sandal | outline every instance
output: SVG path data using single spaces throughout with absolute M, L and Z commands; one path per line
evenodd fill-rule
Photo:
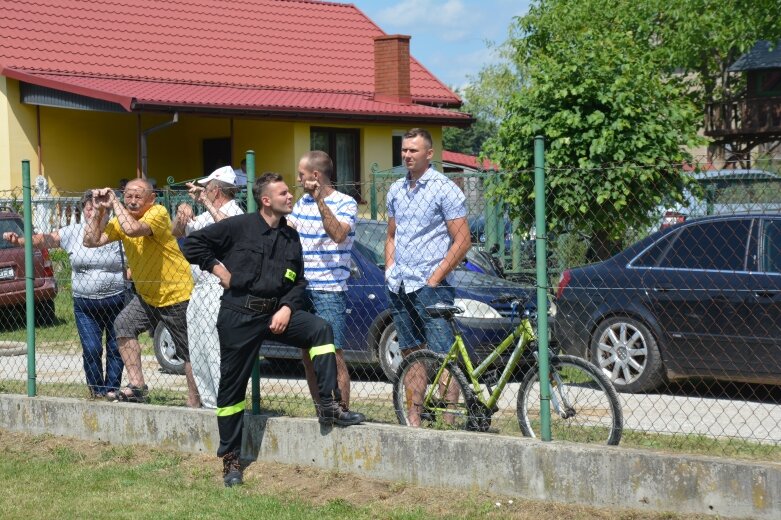
M 139 403 L 148 403 L 148 387 L 145 383 L 141 388 L 130 384 L 125 387 L 130 390 L 129 394 L 121 390 L 116 392 L 116 401 L 120 402 Z

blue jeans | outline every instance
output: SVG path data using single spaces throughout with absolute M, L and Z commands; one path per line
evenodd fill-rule
M 118 350 L 113 322 L 124 306 L 125 292 L 118 295 L 99 299 L 94 299 L 74 297 L 74 311 L 77 328 L 83 350 L 83 361 L 87 384 L 93 395 L 103 395 L 110 391 L 115 391 L 119 389 L 124 365 Z M 106 364 L 105 377 L 102 365 L 102 359 L 103 347 L 102 343 L 104 332 L 106 336 Z
M 397 333 L 400 351 L 427 344 L 427 348 L 435 352 L 444 353 L 448 351 L 454 340 L 452 332 L 446 320 L 439 318 L 435 319 L 430 317 L 426 311 L 425 307 L 441 302 L 453 305 L 456 290 L 446 282 L 443 282 L 435 288 L 425 286 L 407 295 L 404 291 L 403 283 L 398 294 L 388 291 L 391 312 Z
M 344 291 L 320 291 L 307 289 L 306 293 L 310 300 L 312 307 L 314 313 L 332 326 L 334 338 L 334 344 L 337 349 L 345 348 L 346 309 L 346 295 Z

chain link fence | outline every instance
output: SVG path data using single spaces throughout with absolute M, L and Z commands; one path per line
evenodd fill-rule
M 781 182 L 777 164 L 770 162 L 761 170 L 690 171 L 687 184 L 677 197 L 655 201 L 625 199 L 648 210 L 645 218 L 616 227 L 620 232 L 604 228 L 605 201 L 583 192 L 581 208 L 569 222 L 554 212 L 547 235 L 548 284 L 551 295 L 551 350 L 589 359 L 611 380 L 618 391 L 624 417 L 623 445 L 775 460 L 781 460 Z M 473 363 L 481 362 L 518 321 L 519 311 L 495 298 L 508 294 L 534 302 L 537 285 L 534 215 L 519 212 L 518 200 L 530 194 L 505 192 L 498 198 L 494 187 L 497 176 L 529 177 L 533 172 L 448 173 L 462 195 L 471 248 L 449 279 L 454 289 L 454 304 L 466 311 L 456 319 Z M 399 337 L 385 274 L 389 189 L 403 175 L 399 171 L 374 172 L 370 185 L 354 187 L 369 197 L 359 207 L 349 265 L 344 352 L 351 380 L 349 406 L 376 422 L 397 423 L 392 384 L 403 357 L 399 345 L 411 340 Z M 89 263 L 58 247 L 40 247 L 35 251 L 36 346 L 36 382 L 39 395 L 96 398 L 106 392 L 106 348 L 84 347 L 88 333 L 74 313 L 74 273 L 83 279 L 92 276 Z M 28 378 L 24 302 L 24 265 L 21 247 L 3 239 L 0 252 L 0 392 L 25 393 Z M 261 349 L 260 402 L 262 411 L 313 417 L 315 412 L 300 360 L 301 350 L 269 341 Z M 161 326 L 140 335 L 142 368 L 152 404 L 187 405 L 187 382 L 169 330 Z M 32 200 L 35 232 L 62 235 L 62 227 L 82 225 L 81 192 Z M 443 256 L 442 250 L 425 250 L 436 245 L 434 224 L 443 218 L 442 210 L 403 191 L 408 203 L 394 221 L 431 228 L 408 262 Z M 527 352 L 496 406 L 489 431 L 521 436 L 517 415 L 517 390 L 534 357 Z M 21 192 L 0 193 L 2 232 L 23 235 Z M 191 200 L 183 190 L 160 189 L 158 200 L 173 216 L 180 202 Z M 612 167 L 596 170 L 567 169 L 567 175 L 608 179 L 618 172 Z M 480 381 L 483 389 L 492 386 L 508 357 L 502 355 Z M 176 283 L 192 275 L 190 270 L 163 275 L 161 283 Z M 562 172 L 549 169 L 545 171 L 561 191 Z M 620 175 L 643 175 L 643 167 L 620 169 Z M 97 381 L 96 366 L 101 366 L 102 388 L 86 382 Z M 246 190 L 236 198 L 244 207 Z M 196 216 L 205 209 L 192 203 Z M 127 384 L 126 371 L 121 371 L 121 384 Z

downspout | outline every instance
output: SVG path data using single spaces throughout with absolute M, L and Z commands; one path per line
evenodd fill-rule
M 234 159 L 234 120 L 232 116 L 229 121 L 230 141 L 230 164 L 233 164 Z
M 137 160 L 136 169 L 136 178 L 142 178 L 141 161 L 141 141 L 142 127 L 141 114 L 139 111 L 137 114 L 137 143 L 136 162 Z
M 41 130 L 41 126 L 40 105 L 36 105 L 36 116 L 37 138 L 37 144 L 38 166 L 37 171 L 38 175 L 43 175 L 42 166 L 42 147 Z
M 178 121 L 178 112 L 175 112 L 171 121 L 165 122 L 145 130 L 141 132 L 140 138 L 141 156 L 141 174 L 142 178 L 147 179 L 148 168 L 147 143 L 147 136 L 152 133 L 177 123 Z

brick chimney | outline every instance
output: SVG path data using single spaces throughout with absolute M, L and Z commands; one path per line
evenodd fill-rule
M 374 100 L 395 103 L 411 103 L 410 84 L 410 60 L 409 47 L 410 35 L 385 35 L 374 38 L 375 85 Z

